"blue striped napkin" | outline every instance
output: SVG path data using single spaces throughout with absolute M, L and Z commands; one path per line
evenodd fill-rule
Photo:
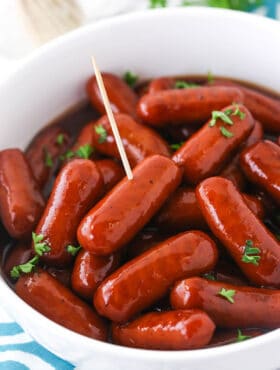
M 72 370 L 74 366 L 53 354 L 36 342 L 26 333 L 23 330 L 19 325 L 10 318 L 4 310 L 0 308 L 0 369 L 3 370 L 66 370 Z

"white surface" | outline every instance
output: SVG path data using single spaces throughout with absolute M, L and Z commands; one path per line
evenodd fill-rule
M 80 100 L 83 95 L 85 81 L 92 72 L 90 56 L 93 52 L 96 57 L 99 65 L 104 70 L 121 73 L 128 69 L 134 71 L 144 78 L 166 74 L 205 73 L 210 70 L 216 75 L 223 75 L 252 81 L 280 91 L 280 76 L 279 72 L 280 56 L 278 45 L 280 37 L 280 25 L 270 20 L 242 13 L 214 9 L 198 8 L 186 8 L 140 13 L 107 20 L 72 33 L 44 47 L 26 61 L 0 88 L 0 115 L 1 119 L 0 134 L 0 148 L 25 144 L 39 128 L 70 105 Z M 4 302 L 9 313 L 39 342 L 53 352 L 84 369 L 95 368 L 99 370 L 146 370 L 207 370 L 275 370 L 280 367 L 279 349 L 280 337 L 280 330 L 238 344 L 205 350 L 170 352 L 150 351 L 131 349 L 100 342 L 84 337 L 68 330 L 50 321 L 35 311 L 16 296 L 1 278 L 0 280 L 0 300 Z

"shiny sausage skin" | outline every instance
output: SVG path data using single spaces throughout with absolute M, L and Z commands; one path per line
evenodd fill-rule
M 251 133 L 245 143 L 245 147 L 247 148 L 262 140 L 264 134 L 262 125 L 259 121 L 255 121 L 255 124 L 253 129 Z
M 180 188 L 175 191 L 161 209 L 154 219 L 155 224 L 163 231 L 173 232 L 184 231 L 190 229 L 208 229 L 208 226 L 203 216 L 196 198 L 195 190 L 188 187 Z M 264 215 L 264 209 L 261 202 L 256 197 L 246 194 L 242 194 L 247 205 L 258 218 L 263 219 Z
M 243 193 L 242 195 L 245 202 L 248 207 L 253 213 L 256 217 L 262 220 L 263 219 L 264 219 L 265 214 L 265 210 L 263 205 L 261 201 L 255 196 Z
M 42 256 L 42 260 L 47 263 L 58 267 L 62 267 L 68 264 L 72 260 L 72 256 L 68 253 L 66 249 L 68 245 L 76 245 L 76 231 L 80 221 L 88 210 L 102 193 L 103 187 L 103 183 L 102 176 L 93 161 L 81 159 L 75 159 L 64 166 L 57 177 L 53 189 L 42 217 L 36 229 L 36 234 L 40 234 L 44 236 L 44 240 L 52 250 Z
M 32 274 L 22 275 L 17 282 L 15 288 L 17 294 L 26 302 L 35 309 L 50 319 L 67 328 L 76 332 L 95 339 L 105 341 L 107 336 L 107 330 L 103 321 L 90 307 L 77 297 L 73 293 L 45 271 L 40 270 Z
M 124 113 L 136 118 L 136 107 L 138 99 L 136 94 L 122 79 L 115 75 L 107 73 L 102 72 L 102 76 L 104 84 L 111 106 L 114 113 Z M 95 76 L 92 76 L 88 81 L 86 86 L 86 90 L 89 98 L 93 106 L 97 109 L 100 114 L 104 114 L 106 113 L 103 102 L 97 83 Z
M 76 258 L 71 278 L 72 285 L 72 289 L 80 296 L 88 300 L 91 300 L 95 291 L 102 281 L 118 267 L 120 263 L 120 256 L 118 252 L 114 254 L 106 256 L 99 256 L 92 254 L 85 250 L 81 250 Z
M 246 179 L 239 165 L 239 155 L 236 155 L 230 163 L 220 172 L 219 176 L 225 178 L 229 180 L 241 191 L 243 191 L 246 186 Z
M 127 247 L 127 255 L 128 259 L 131 259 L 136 257 L 140 255 L 149 249 L 153 246 L 158 244 L 163 241 L 166 237 L 156 229 L 145 229 L 140 231 L 136 236 L 129 244 Z
M 178 166 L 169 158 L 158 155 L 154 155 L 147 158 L 133 170 L 133 180 L 128 180 L 127 176 L 119 183 L 94 207 L 89 212 L 80 223 L 77 234 L 80 245 L 89 252 L 101 255 L 105 255 L 113 253 L 117 250 L 126 245 L 145 225 L 153 216 L 172 192 L 177 188 L 181 181 L 182 173 Z
M 188 229 L 206 229 L 208 228 L 200 209 L 197 201 L 194 189 L 189 187 L 183 187 L 179 188 L 172 194 L 156 216 L 154 220 L 155 224 L 162 230 L 171 232 L 175 232 L 184 231 Z
M 154 154 L 158 154 L 170 157 L 170 150 L 168 144 L 155 131 L 136 122 L 129 115 L 119 113 L 114 115 L 124 146 L 128 159 L 132 167 L 133 167 L 142 161 L 146 157 Z M 102 116 L 93 126 L 93 145 L 99 153 L 115 158 L 120 159 L 120 156 L 109 121 L 107 116 Z M 104 142 L 100 142 L 100 135 L 95 131 L 100 125 L 106 130 L 107 136 Z
M 243 171 L 250 181 L 264 189 L 280 206 L 280 147 L 276 144 L 270 141 L 266 140 L 258 143 L 244 151 L 242 153 L 240 157 L 240 164 Z
M 272 234 L 260 221 L 247 206 L 242 196 L 230 181 L 220 177 L 213 177 L 205 180 L 197 187 L 196 194 L 201 210 L 212 232 L 226 248 L 245 275 L 252 282 L 259 285 L 264 285 L 280 287 L 280 245 Z M 247 263 L 242 261 L 245 249 L 246 240 L 252 241 L 254 247 L 260 249 L 258 265 L 251 263 Z
M 56 162 L 60 155 L 64 153 L 68 146 L 70 140 L 68 135 L 62 129 L 57 126 L 49 126 L 43 130 L 33 139 L 31 143 L 28 147 L 26 151 L 26 157 L 36 180 L 40 188 L 43 188 L 53 173 L 56 166 Z M 47 153 L 52 160 L 53 166 L 46 166 L 46 159 Z M 61 144 L 57 143 L 57 139 L 59 135 L 63 135 L 63 140 Z
M 234 136 L 230 138 L 224 137 L 219 129 L 226 124 L 219 119 L 218 119 L 214 127 L 209 127 L 210 121 L 209 121 L 196 133 L 173 155 L 173 159 L 178 165 L 183 167 L 184 171 L 184 178 L 187 183 L 195 185 L 205 178 L 219 173 L 224 166 L 230 159 L 233 153 L 237 150 L 240 145 L 250 134 L 254 126 L 255 121 L 250 113 L 245 107 L 240 105 L 238 109 L 246 115 L 242 120 L 239 116 L 231 116 L 234 125 L 226 125 L 233 134 Z M 235 110 L 235 106 L 228 106 L 222 110 L 225 111 L 229 109 Z
M 254 90 L 243 86 L 235 82 L 222 80 L 218 80 L 213 83 L 216 86 L 222 86 L 235 87 L 241 90 L 244 96 L 244 104 L 251 112 L 254 117 L 261 122 L 265 130 L 274 133 L 279 134 L 280 130 L 280 100 L 275 98 L 270 97 L 263 94 Z
M 123 325 L 114 324 L 112 330 L 112 335 L 114 343 L 130 347 L 150 349 L 167 350 L 183 350 L 200 348 L 208 344 L 211 339 L 215 329 L 215 325 L 208 315 L 204 312 L 199 310 L 176 310 L 178 311 L 158 312 L 152 312 L 144 315 L 127 324 Z
M 176 80 L 175 78 L 171 77 L 162 77 L 154 79 L 149 84 L 147 93 L 149 94 L 153 94 L 164 90 L 170 90 L 175 88 Z
M 278 290 L 256 288 L 248 286 L 239 286 L 198 278 L 190 278 L 177 283 L 171 291 L 170 299 L 173 309 L 192 309 L 194 308 L 201 309 L 208 313 L 218 327 L 227 328 L 244 328 L 248 327 L 277 328 L 280 326 L 280 318 L 279 314 L 280 306 L 280 291 Z M 226 298 L 218 294 L 223 288 L 227 290 L 234 290 L 233 303 L 229 302 Z
M 31 237 L 31 233 L 34 229 L 43 211 L 44 201 L 39 189 L 36 181 L 29 166 L 25 156 L 20 149 L 8 149 L 0 152 L 0 213 L 1 219 L 6 229 L 11 236 L 17 239 Z
M 170 238 L 155 246 L 139 256 L 122 266 L 104 281 L 98 288 L 95 294 L 94 300 L 94 304 L 99 314 L 117 322 L 123 322 L 129 320 L 136 314 L 149 307 L 163 297 L 177 280 L 209 271 L 216 263 L 218 255 L 215 243 L 204 233 L 197 231 L 193 231 L 180 234 Z
M 239 103 L 243 101 L 243 95 L 239 89 L 228 87 L 196 87 L 198 88 L 168 90 L 159 92 L 154 94 L 148 94 L 142 97 L 138 102 L 137 111 L 140 118 L 146 123 L 156 127 L 160 127 L 171 124 L 176 125 L 187 123 L 202 122 L 210 118 L 212 111 L 221 109 L 233 102 Z
M 108 159 L 105 159 L 101 160 L 96 160 L 95 163 L 97 167 L 102 175 L 104 184 L 105 191 L 106 193 L 114 187 L 125 175 L 123 168 L 117 163 L 115 161 Z

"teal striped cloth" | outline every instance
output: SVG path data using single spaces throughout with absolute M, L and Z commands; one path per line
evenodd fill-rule
M 55 369 L 60 370 L 69 370 L 74 368 L 74 366 L 53 354 L 36 342 L 16 323 L 0 308 L 0 370 L 51 370 Z M 233 8 L 257 13 L 272 18 L 280 18 L 280 0 L 192 0 L 187 1 L 182 1 L 183 6 L 194 5 L 204 5 L 227 8 Z M 148 1 L 148 6 L 154 5 L 154 7 L 163 6 L 168 6 L 170 3 L 166 0 L 154 0 Z
M 0 369 L 3 370 L 72 370 L 74 366 L 53 354 L 36 342 L 15 322 L 0 308 Z

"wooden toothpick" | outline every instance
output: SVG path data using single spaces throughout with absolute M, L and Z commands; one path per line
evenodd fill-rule
M 97 65 L 94 57 L 92 55 L 92 63 L 94 70 L 97 82 L 101 95 L 106 112 L 112 129 L 117 146 L 120 154 L 124 169 L 129 180 L 133 180 L 133 174 L 126 154 L 120 135 L 111 107 L 106 90 L 104 84 L 100 71 Z

